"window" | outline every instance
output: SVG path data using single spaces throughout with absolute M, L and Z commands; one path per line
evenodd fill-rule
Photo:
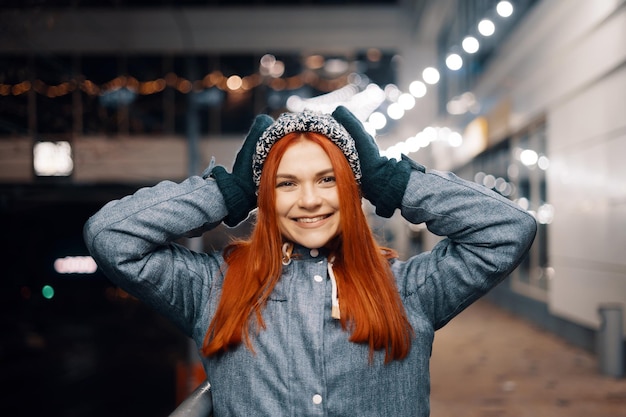
M 457 175 L 485 186 L 512 200 L 531 213 L 537 219 L 538 229 L 536 239 L 528 254 L 520 265 L 511 275 L 511 287 L 515 292 L 546 302 L 552 271 L 549 261 L 548 244 L 548 234 L 553 215 L 552 207 L 547 200 L 546 171 L 549 167 L 549 160 L 546 154 L 546 123 L 543 119 L 529 126 L 521 132 L 506 139 L 477 156 L 469 163 L 456 171 Z

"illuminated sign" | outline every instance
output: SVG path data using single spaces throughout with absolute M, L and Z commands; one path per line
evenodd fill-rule
M 54 261 L 54 268 L 57 273 L 64 274 L 91 274 L 95 273 L 97 269 L 97 265 L 91 256 L 68 256 L 63 258 L 59 258 Z

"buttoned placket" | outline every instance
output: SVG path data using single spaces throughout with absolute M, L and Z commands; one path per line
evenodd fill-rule
M 296 397 L 292 398 L 292 415 L 324 415 L 324 358 L 323 345 L 324 315 L 327 314 L 326 307 L 330 300 L 330 294 L 327 279 L 327 259 L 320 256 L 320 250 L 312 249 L 307 252 L 311 259 L 295 259 L 287 268 L 296 268 L 290 272 L 305 275 L 294 280 L 294 285 L 290 291 L 293 295 L 293 301 L 290 321 L 300 329 L 292 328 L 294 332 L 305 332 L 303 346 L 294 345 L 291 357 L 293 392 Z M 301 279 L 308 280 L 309 284 L 305 284 Z
M 313 395 L 312 400 L 313 404 L 319 406 L 321 405 L 323 401 L 323 396 L 319 393 L 315 393 L 317 394 Z M 325 278 L 321 275 L 316 274 L 313 279 L 318 283 L 323 283 Z M 311 249 L 310 252 L 309 252 L 312 258 L 317 258 L 319 255 L 319 250 L 317 249 Z M 325 262 L 321 261 L 316 262 L 319 264 L 323 264 Z M 323 359 L 323 354 L 322 357 Z

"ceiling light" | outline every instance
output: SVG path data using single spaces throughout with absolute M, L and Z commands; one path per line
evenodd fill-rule
M 502 17 L 508 17 L 512 15 L 513 11 L 513 5 L 508 1 L 502 0 L 504 1 L 501 1 L 497 4 L 496 9 L 497 13 Z
M 423 70 L 423 71 L 422 75 L 425 82 L 429 84 L 435 84 L 439 81 L 440 77 L 440 75 L 437 69 L 433 67 L 428 67 Z
M 451 53 L 446 59 L 446 63 L 447 67 L 451 70 L 458 70 L 462 67 L 463 63 L 461 56 L 455 53 Z
M 401 119 L 404 115 L 405 111 L 403 107 L 398 103 L 392 103 L 388 106 L 387 111 L 387 113 L 389 117 L 395 120 L 397 120 Z
M 378 112 L 375 112 L 370 115 L 368 120 L 374 129 L 379 130 L 386 126 L 387 120 L 383 113 Z
M 413 108 L 415 105 L 415 99 L 413 95 L 406 93 L 402 93 L 398 98 L 398 102 L 405 110 L 409 110 Z
M 419 81 L 414 81 L 410 83 L 409 87 L 409 91 L 414 97 L 419 98 L 424 97 L 427 91 L 426 85 L 423 82 Z
M 495 26 L 493 22 L 488 19 L 484 19 L 479 22 L 478 27 L 479 32 L 484 36 L 492 36 L 495 31 Z
M 480 45 L 478 41 L 475 37 L 469 36 L 462 41 L 462 46 L 464 50 L 468 53 L 472 54 L 478 51 Z

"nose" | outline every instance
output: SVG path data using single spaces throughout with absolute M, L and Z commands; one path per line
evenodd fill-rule
M 310 184 L 306 184 L 301 187 L 299 199 L 298 203 L 302 208 L 310 210 L 319 207 L 321 204 L 322 200 L 319 192 L 314 185 Z

